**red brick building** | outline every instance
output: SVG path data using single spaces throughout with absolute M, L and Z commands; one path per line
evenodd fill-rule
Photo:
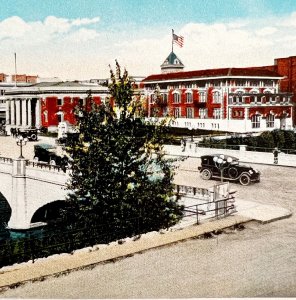
M 150 75 L 143 80 L 144 90 L 147 98 L 148 112 L 148 117 L 163 117 L 169 114 L 175 117 L 172 126 L 177 127 L 196 129 L 218 130 L 234 132 L 257 132 L 276 129 L 293 129 L 292 117 L 293 113 L 292 90 L 293 83 L 287 84 L 283 89 L 281 85 L 292 79 L 291 65 L 286 62 L 290 59 L 278 60 L 278 65 L 258 67 L 240 68 L 228 68 L 188 71 L 183 71 L 184 66 L 179 58 L 172 52 L 161 66 L 161 74 Z M 155 99 L 155 89 L 160 95 L 160 99 Z M 287 70 L 283 67 L 288 65 Z M 282 71 L 281 75 L 278 70 Z

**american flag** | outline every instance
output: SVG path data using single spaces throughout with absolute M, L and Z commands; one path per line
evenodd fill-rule
M 173 33 L 173 42 L 177 44 L 178 46 L 183 47 L 184 42 L 184 38 L 183 36 L 179 36 Z

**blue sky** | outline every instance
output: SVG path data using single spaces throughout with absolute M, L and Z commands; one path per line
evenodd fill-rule
M 180 49 L 175 46 L 174 50 L 184 63 L 187 70 L 223 67 L 228 66 L 246 66 L 272 64 L 273 58 L 296 55 L 296 41 L 294 34 L 296 27 L 296 0 L 290 0 L 172 0 L 66 0 L 62 1 L 48 0 L 0 0 L 0 39 L 2 54 L 0 65 L 0 72 L 13 73 L 13 53 L 17 52 L 19 73 L 28 73 L 48 77 L 56 76 L 66 79 L 108 78 L 108 65 L 116 59 L 127 68 L 130 74 L 147 76 L 146 75 L 161 72 L 159 67 L 171 50 L 171 28 L 175 29 L 176 33 L 184 36 L 184 47 Z

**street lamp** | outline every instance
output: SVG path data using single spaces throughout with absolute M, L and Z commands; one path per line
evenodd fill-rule
M 223 173 L 224 169 L 228 167 L 228 165 L 232 162 L 232 158 L 230 157 L 224 158 L 226 157 L 222 154 L 218 156 L 214 156 L 213 160 L 215 164 L 216 167 L 220 170 L 221 176 L 221 182 L 223 182 Z
M 25 138 L 21 135 L 19 135 L 16 140 L 17 145 L 20 146 L 20 157 L 18 158 L 24 158 L 22 154 L 22 147 L 25 146 L 28 140 L 29 139 Z

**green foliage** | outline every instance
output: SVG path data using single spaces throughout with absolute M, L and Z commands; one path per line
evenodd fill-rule
M 258 144 L 261 146 L 259 147 L 269 148 L 273 148 L 275 143 L 274 141 L 274 137 L 273 133 L 269 131 L 265 131 L 257 138 L 258 142 Z
M 285 132 L 284 130 L 284 146 L 282 146 L 286 149 L 295 149 L 296 144 L 294 143 L 296 143 L 296 139 L 295 134 L 294 132 L 290 130 L 286 130 Z
M 103 224 L 113 223 L 115 227 L 119 226 L 127 235 L 131 235 L 139 224 L 139 216 L 142 231 L 156 230 L 168 227 L 178 222 L 181 216 L 181 208 L 174 199 L 172 179 L 175 171 L 172 160 L 165 159 L 162 149 L 162 145 L 166 138 L 166 129 L 165 122 L 158 124 L 146 123 L 141 117 L 141 104 L 133 95 L 132 84 L 125 69 L 122 76 L 120 66 L 116 61 L 116 74 L 111 70 L 111 83 L 109 87 L 111 98 L 104 104 L 98 105 L 94 103 L 90 94 L 86 102 L 86 107 L 79 106 L 76 111 L 77 121 L 77 133 L 70 136 L 65 147 L 71 158 L 71 179 L 68 185 L 69 193 L 67 200 L 72 207 L 66 211 L 65 217 L 66 223 Z
M 283 130 L 277 129 L 272 131 L 266 131 L 262 133 L 258 136 L 248 136 L 244 137 L 240 136 L 234 136 L 230 138 L 222 140 L 217 140 L 209 138 L 204 138 L 199 144 L 200 147 L 221 148 L 228 147 L 236 145 L 248 145 L 250 150 L 256 149 L 256 151 L 266 151 L 266 149 L 272 149 L 276 147 L 283 150 L 296 149 L 296 135 L 294 131 L 288 130 Z
M 277 130 L 273 130 L 272 133 L 274 142 L 274 146 L 278 147 L 279 148 L 283 148 L 285 144 L 285 135 L 283 130 L 275 129 Z

